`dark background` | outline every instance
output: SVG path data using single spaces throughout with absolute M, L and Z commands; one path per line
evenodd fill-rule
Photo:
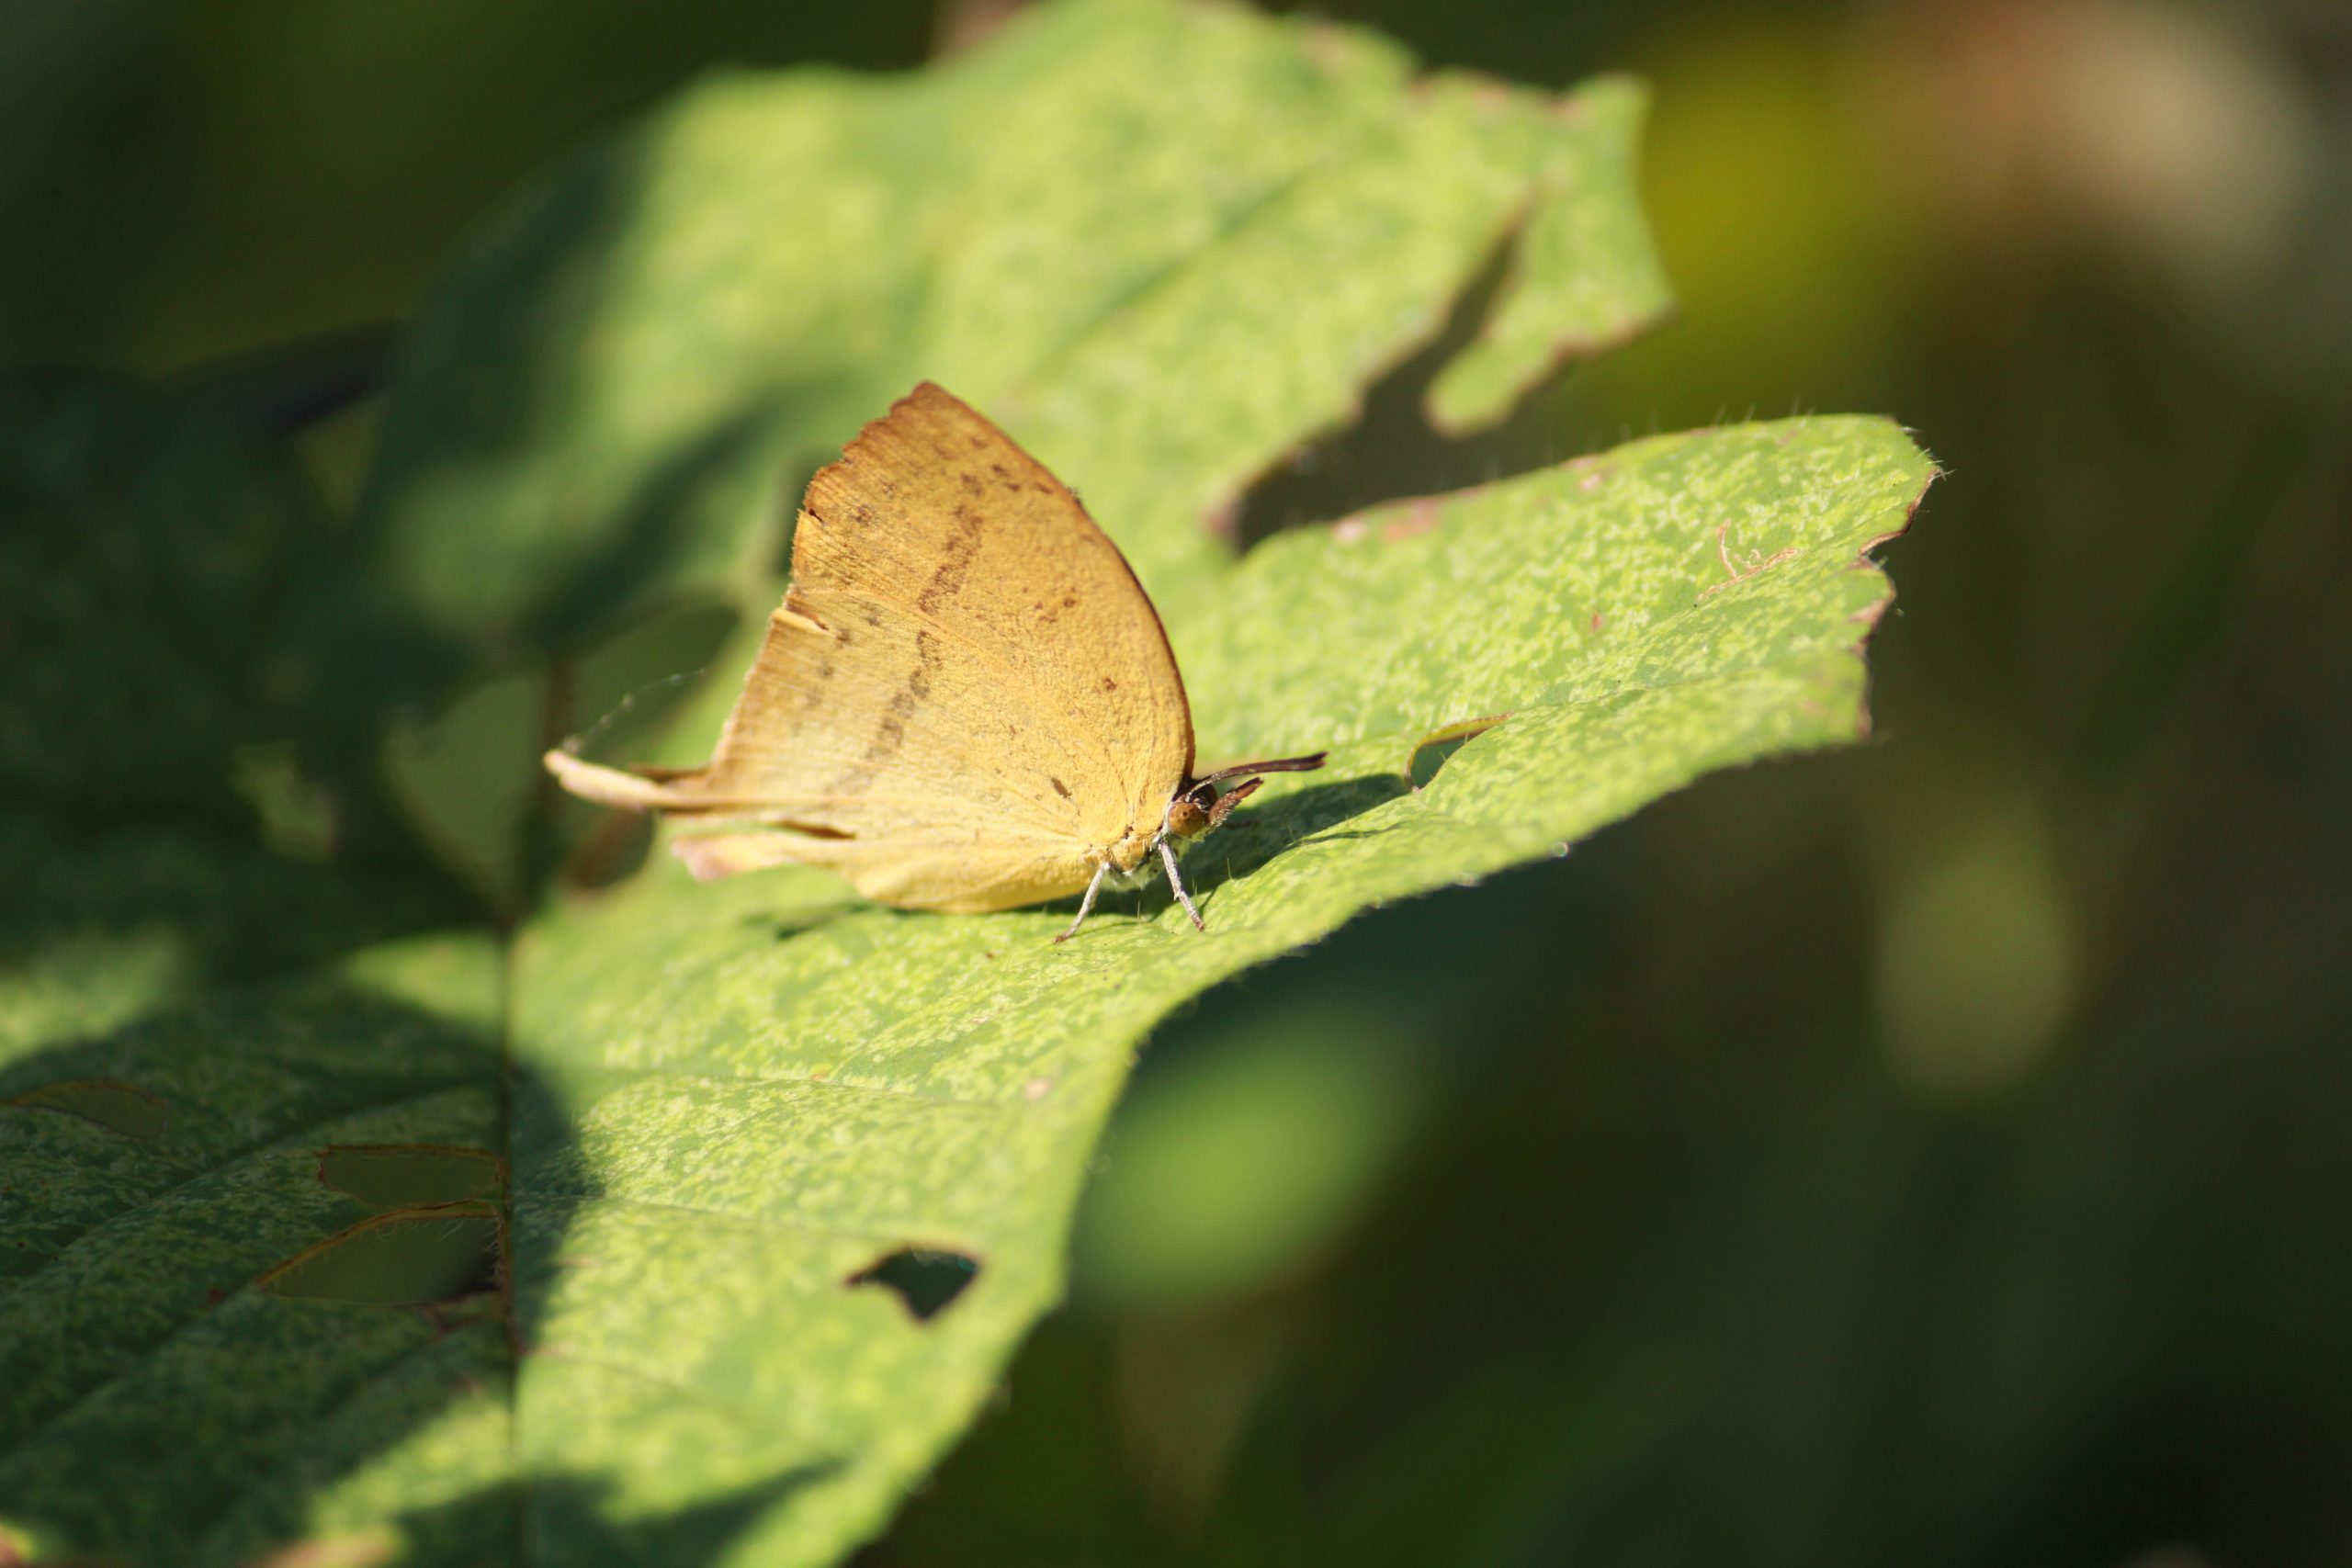
M 1211 995 L 1154 1040 L 1080 1224 L 1074 1304 L 1038 1332 L 995 1410 L 865 1559 L 876 1564 L 1166 1562 L 2294 1564 L 2352 1556 L 2352 1052 L 2347 1052 L 2352 744 L 2352 15 L 2335 0 L 2246 4 L 1396 4 L 1324 7 L 1400 35 L 1427 59 L 1549 85 L 1632 68 L 1657 92 L 1645 184 L 1681 319 L 1569 380 L 1487 446 L 1447 446 L 1418 427 L 1409 370 L 1374 400 L 1371 423 L 1257 498 L 1260 526 L 1689 424 L 1800 411 L 1886 411 L 1917 432 L 1949 472 L 1888 562 L 1902 596 L 1874 644 L 1876 738 L 1861 750 L 1719 775 L 1551 863 L 1365 918 L 1330 942 Z M 0 11 L 0 353 L 226 386 L 324 337 L 361 372 L 456 238 L 540 160 L 715 63 L 913 66 L 990 8 L 910 4 L 39 0 Z M 365 402 L 305 438 L 330 488 L 349 491 L 370 434 Z

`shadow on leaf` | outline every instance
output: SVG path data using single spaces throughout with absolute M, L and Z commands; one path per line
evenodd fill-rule
M 1188 884 L 1205 890 L 1257 871 L 1283 852 L 1311 838 L 1362 837 L 1363 830 L 1334 832 L 1347 823 L 1409 792 L 1408 782 L 1398 774 L 1376 773 L 1298 788 L 1250 809 L 1208 840 L 1185 862 Z
M 485 1465 L 503 1465 L 511 1333 L 527 1342 L 532 1312 L 514 1313 L 497 1256 L 503 1192 L 449 1205 L 436 1190 L 403 1212 L 374 1213 L 398 1189 L 366 1199 L 322 1179 L 322 1154 L 339 1145 L 496 1150 L 503 1111 L 548 1099 L 531 1072 L 511 1068 L 476 1005 L 494 996 L 495 968 L 424 952 L 384 989 L 330 974 L 228 989 L 156 1009 L 113 1031 L 28 1053 L 0 1068 L 0 1378 L 11 1393 L 0 1414 L 0 1492 L 12 1522 L 64 1551 L 133 1562 L 246 1561 L 304 1531 L 313 1503 L 356 1474 L 415 1463 L 408 1445 L 471 1407 Z M 140 1138 L 42 1095 L 46 1086 L 94 1082 L 126 1086 L 169 1113 L 160 1129 Z M 400 1227 L 439 1244 L 434 1258 L 368 1258 L 345 1240 Z M 343 1269 L 301 1290 L 286 1282 L 318 1258 Z M 140 1456 L 138 1486 L 116 1483 L 129 1457 Z M 447 991 L 447 1010 L 422 998 Z

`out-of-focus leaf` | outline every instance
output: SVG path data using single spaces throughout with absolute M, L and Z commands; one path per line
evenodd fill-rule
M 0 867 L 8 895 L 0 900 L 0 1059 L 54 1042 L 101 1035 L 156 1009 L 178 1005 L 218 987 L 260 981 L 328 962 L 339 953 L 419 930 L 450 917 L 451 904 L 429 886 L 392 879 L 366 881 L 270 856 L 214 832 L 119 827 L 102 830 L 21 809 L 0 813 Z
M 1242 1298 L 1317 1271 L 1362 1217 L 1432 1097 L 1404 1066 L 1407 1033 L 1395 1021 L 1340 1009 L 1272 1014 L 1176 1066 L 1150 1095 L 1130 1096 L 1079 1215 L 1076 1266 L 1086 1289 L 1162 1309 Z
M 1333 748 L 1326 773 L 1282 776 L 1190 862 L 1210 929 L 1198 936 L 1172 908 L 1139 922 L 1112 912 L 1067 946 L 1049 942 L 1066 911 L 943 918 L 870 908 L 823 874 L 789 873 L 702 887 L 666 860 L 626 889 L 545 919 L 526 935 L 516 982 L 515 1053 L 547 1088 L 547 1121 L 516 1126 L 514 1193 L 519 1292 L 540 1307 L 544 1350 L 521 1370 L 518 1440 L 533 1472 L 615 1478 L 626 1507 L 661 1513 L 793 1477 L 734 1562 L 820 1562 L 870 1529 L 986 1397 L 1021 1332 L 1060 1294 L 1069 1212 L 1137 1041 L 1169 1008 L 1246 966 L 1317 938 L 1362 909 L 1543 855 L 1712 769 L 1854 738 L 1863 721 L 1860 643 L 1888 592 L 1861 552 L 1902 528 L 1932 469 L 1885 421 L 1812 419 L 1655 439 L 1527 478 L 1285 536 L 1250 556 L 1182 625 L 1204 755 Z M 909 1248 L 968 1258 L 978 1272 L 949 1306 L 924 1319 L 861 1278 Z M 1499 716 L 1416 792 L 1406 779 L 1419 740 L 1459 720 Z M 585 1523 L 549 1519 L 551 1542 Z
M 239 743 L 272 739 L 272 720 L 305 676 L 284 657 L 288 597 L 325 532 L 322 502 L 288 450 L 164 394 L 90 373 L 21 370 L 0 375 L 0 789 L 87 816 L 135 812 L 223 817 L 236 812 L 232 758 Z
M 1487 253 L 1514 229 L 1526 236 L 1517 280 L 1486 334 L 1437 391 L 1449 423 L 1488 421 L 1565 355 L 1623 337 L 1657 318 L 1667 301 L 1630 190 L 1639 90 L 1604 81 L 1563 98 L 1453 74 L 1411 83 L 1409 60 L 1370 34 L 1151 0 L 1070 0 L 1024 16 L 985 50 L 918 76 L 871 80 L 820 71 L 715 77 L 537 185 L 442 279 L 404 355 L 362 518 L 383 576 L 430 626 L 496 659 L 577 642 L 630 607 L 675 597 L 733 597 L 771 572 L 800 477 L 918 378 L 935 378 L 1002 418 L 1088 500 L 1168 604 L 1211 582 L 1223 553 L 1210 525 L 1284 450 L 1351 412 L 1363 384 L 1432 333 Z
M 429 716 L 395 718 L 382 748 L 383 774 L 415 830 L 439 859 L 495 911 L 516 916 L 526 908 L 554 845 L 534 834 L 560 808 L 566 822 L 576 827 L 594 815 L 556 790 L 540 760 L 548 746 L 586 730 L 602 747 L 632 748 L 688 695 L 737 618 L 725 606 L 707 603 L 678 605 L 614 637 L 579 659 L 492 677 L 463 691 Z

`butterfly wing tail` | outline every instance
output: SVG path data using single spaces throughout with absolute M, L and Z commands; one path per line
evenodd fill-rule
M 709 805 L 689 785 L 697 772 L 679 773 L 667 770 L 628 771 L 591 762 L 558 748 L 546 752 L 543 763 L 568 793 L 596 804 L 634 810 L 658 810 L 692 813 L 707 810 Z
M 593 803 L 623 809 L 692 814 L 710 814 L 714 804 L 696 791 L 704 770 L 623 770 L 587 761 L 560 749 L 547 752 L 544 764 L 569 793 Z M 825 840 L 766 829 L 759 831 L 681 838 L 671 848 L 696 880 L 706 882 L 795 863 L 826 864 Z
M 673 842 L 672 851 L 697 881 L 706 882 L 797 863 L 821 863 L 822 855 L 809 855 L 808 844 L 778 831 L 682 838 Z
M 592 802 L 618 808 L 694 816 L 708 825 L 714 818 L 759 820 L 757 830 L 679 838 L 671 849 L 696 880 L 707 882 L 788 864 L 812 865 L 842 874 L 866 896 L 898 907 L 972 912 L 1012 908 L 1065 896 L 1083 888 L 1095 866 L 1075 852 L 1063 855 L 1015 852 L 991 867 L 960 834 L 941 838 L 896 836 L 878 841 L 862 841 L 850 834 L 710 793 L 707 771 L 624 770 L 595 764 L 557 749 L 547 753 L 544 763 L 568 792 Z

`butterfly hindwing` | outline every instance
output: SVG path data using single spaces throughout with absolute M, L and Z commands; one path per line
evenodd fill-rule
M 1011 908 L 1080 890 L 1110 847 L 1153 831 L 1193 764 L 1193 732 L 1182 681 L 1156 614 L 1125 560 L 1065 486 L 991 423 L 943 389 L 922 384 L 811 480 L 794 536 L 792 582 L 709 764 L 662 777 L 625 774 L 558 753 L 549 760 L 573 791 L 616 804 L 761 825 L 759 830 L 681 845 L 697 874 L 718 874 L 789 861 L 836 869 L 867 896 L 903 907 L 968 910 Z

